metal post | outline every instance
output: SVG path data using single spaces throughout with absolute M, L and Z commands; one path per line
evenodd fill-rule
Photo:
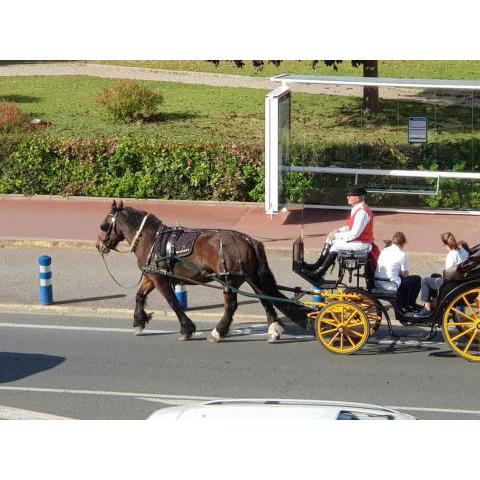
M 40 304 L 44 305 L 48 305 L 52 304 L 53 300 L 52 282 L 51 261 L 51 257 L 45 255 L 39 257 L 39 279 L 40 283 L 39 290 L 39 300 Z

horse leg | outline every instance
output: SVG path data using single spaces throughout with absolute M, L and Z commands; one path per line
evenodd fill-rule
M 229 290 L 225 290 L 223 294 L 224 298 L 225 311 L 223 316 L 216 326 L 212 331 L 208 338 L 208 342 L 218 343 L 223 337 L 227 336 L 230 326 L 233 320 L 233 316 L 238 307 L 237 298 L 237 293 Z M 242 283 L 235 285 L 235 288 L 238 288 Z
M 146 323 L 148 323 L 152 316 L 152 314 L 147 314 L 144 309 L 144 308 L 148 294 L 154 289 L 154 285 L 151 279 L 145 276 L 141 286 L 137 292 L 136 297 L 136 304 L 134 314 L 134 319 L 133 326 L 135 330 L 135 334 L 138 335 L 144 330 Z
M 179 321 L 181 327 L 180 330 L 180 335 L 179 339 L 183 341 L 189 340 L 196 330 L 196 326 L 192 321 L 185 313 L 183 309 L 180 305 L 176 297 L 173 289 L 169 282 L 166 278 L 157 275 L 154 280 L 155 287 L 159 290 L 172 309 L 175 313 Z
M 277 313 L 274 308 L 272 302 L 266 299 L 261 298 L 260 300 L 266 312 L 267 318 L 268 331 L 267 342 L 270 343 L 274 343 L 278 341 L 281 335 L 284 331 L 284 327 L 282 322 L 278 320 Z M 258 294 L 264 294 L 256 285 L 255 279 L 248 281 L 248 282 L 252 289 Z

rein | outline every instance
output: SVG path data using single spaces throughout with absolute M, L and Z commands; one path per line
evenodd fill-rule
M 114 276 L 109 268 L 105 258 L 105 254 L 101 252 L 102 260 L 104 261 L 107 271 L 112 279 L 116 284 L 122 288 L 126 289 L 130 289 L 135 288 L 140 284 L 144 275 L 144 271 L 142 271 L 140 277 L 138 281 L 135 285 L 129 286 L 125 286 L 118 282 Z M 128 252 L 118 252 L 121 253 L 130 253 Z

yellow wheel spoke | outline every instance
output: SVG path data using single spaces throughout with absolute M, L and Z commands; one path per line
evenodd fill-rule
M 467 300 L 466 295 L 462 295 L 462 297 L 464 301 L 467 305 L 471 313 L 475 318 L 476 320 L 476 315 L 469 301 Z
M 320 331 L 319 334 L 323 336 L 327 334 L 332 333 L 337 331 L 337 328 L 333 328 L 335 329 L 332 329 L 324 331 Z
M 341 333 L 337 332 L 332 338 L 328 344 L 328 346 L 331 346 L 332 344 L 338 336 Z
M 346 332 L 345 331 L 345 335 L 352 346 L 355 346 L 355 344 L 352 340 L 348 333 Z
M 356 331 L 352 329 L 351 330 L 350 328 L 349 333 L 351 333 L 357 336 L 358 337 L 362 338 L 363 336 L 363 335 Z
M 476 334 L 476 332 L 474 332 L 471 337 L 466 346 L 464 350 L 463 348 L 463 352 L 466 353 L 469 349 L 472 343 L 475 338 Z
M 476 319 L 471 317 L 460 310 L 459 310 L 456 308 L 451 309 L 456 313 L 462 316 L 462 317 L 466 318 L 472 322 L 475 322 Z
M 355 310 L 346 321 L 345 324 L 347 326 L 352 318 L 358 313 Z
M 344 346 L 344 336 L 342 332 L 340 335 L 340 349 L 343 350 Z
M 321 322 L 329 324 L 329 325 L 338 326 L 338 322 L 336 322 L 331 320 L 325 319 L 327 318 L 323 318 L 322 317 Z
M 329 313 L 331 314 L 333 318 L 332 320 L 336 321 L 338 323 L 336 324 L 340 323 L 334 311 L 333 310 L 332 308 Z
M 454 337 L 451 338 L 452 343 L 453 342 L 459 338 L 465 335 L 473 330 L 474 330 L 475 327 L 472 327 L 464 331 L 459 333 L 459 334 Z
M 470 326 L 474 325 L 473 322 L 456 322 L 452 319 L 449 326 L 465 326 L 469 325 Z

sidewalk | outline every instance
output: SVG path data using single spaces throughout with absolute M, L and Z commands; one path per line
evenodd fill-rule
M 99 225 L 110 209 L 111 200 L 89 198 L 31 197 L 0 195 L 0 248 L 0 276 L 6 280 L 0 289 L 0 310 L 15 313 L 29 312 L 97 316 L 132 319 L 136 288 L 124 290 L 115 284 L 108 274 L 99 254 L 93 249 L 99 230 Z M 293 241 L 301 232 L 301 212 L 297 210 L 281 213 L 272 217 L 266 215 L 262 204 L 164 201 L 158 200 L 124 200 L 124 204 L 150 211 L 168 224 L 198 227 L 237 229 L 263 241 L 267 249 L 268 262 L 279 284 L 307 287 L 307 283 L 291 271 L 291 249 Z M 445 252 L 438 239 L 441 232 L 451 230 L 472 244 L 478 243 L 480 228 L 478 220 L 474 217 L 409 214 L 381 214 L 376 217 L 376 237 L 380 240 L 389 237 L 394 230 L 402 229 L 410 240 L 408 246 L 411 269 L 414 274 L 426 275 L 442 271 Z M 304 214 L 307 261 L 314 261 L 316 253 L 323 245 L 324 237 L 318 235 L 327 232 L 343 223 L 348 211 L 340 211 L 307 209 Z M 197 322 L 216 322 L 223 313 L 223 299 L 220 292 L 202 287 L 188 287 L 189 315 Z M 52 257 L 54 305 L 38 309 L 38 256 L 46 254 Z M 133 286 L 138 280 L 140 275 L 134 255 L 119 255 L 112 252 L 106 259 L 117 280 L 125 286 Z M 265 321 L 265 314 L 258 300 L 241 297 L 236 323 L 256 323 Z M 173 313 L 157 291 L 149 297 L 148 311 L 156 311 L 156 320 L 173 319 Z M 89 248 L 62 248 L 62 241 L 68 246 Z M 22 248 L 10 248 L 16 245 Z
M 0 77 L 31 76 L 90 76 L 115 79 L 126 79 L 193 84 L 224 87 L 261 89 L 272 90 L 281 84 L 277 82 L 272 82 L 266 77 L 257 77 L 218 73 L 175 71 L 125 66 L 76 62 L 43 63 L 0 65 Z M 445 93 L 438 97 L 434 92 L 426 90 L 409 88 L 387 88 L 379 88 L 380 98 L 394 100 L 407 100 L 430 104 L 447 105 L 453 104 L 470 106 L 470 99 L 458 99 L 455 93 L 447 94 Z M 301 84 L 294 84 L 289 87 L 294 92 L 317 94 L 363 97 L 363 87 L 337 85 Z
M 99 225 L 110 210 L 111 199 L 98 198 L 43 196 L 28 197 L 13 195 L 0 195 L 0 244 L 19 242 L 29 246 L 36 240 L 93 246 L 99 233 Z M 290 251 L 295 238 L 301 234 L 302 224 L 302 210 L 294 210 L 271 216 L 265 214 L 263 204 L 255 203 L 172 201 L 154 200 L 124 200 L 125 205 L 151 212 L 168 225 L 179 225 L 196 228 L 215 228 L 234 229 L 248 234 L 262 241 L 267 249 Z M 458 215 L 437 215 L 377 212 L 375 220 L 375 237 L 378 244 L 383 247 L 382 240 L 390 238 L 394 231 L 402 230 L 408 238 L 408 251 L 412 252 L 444 255 L 445 251 L 439 237 L 442 232 L 451 231 L 460 239 L 466 240 L 471 246 L 480 242 L 480 223 L 477 217 Z M 306 249 L 322 249 L 325 234 L 345 223 L 348 212 L 344 210 L 323 210 L 306 208 L 303 216 Z

